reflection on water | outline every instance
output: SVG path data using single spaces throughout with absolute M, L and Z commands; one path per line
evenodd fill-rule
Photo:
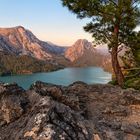
M 53 72 L 43 73 L 39 73 L 28 75 L 20 75 L 10 76 L 0 77 L 0 81 L 5 82 L 11 83 L 15 82 L 17 83 L 24 88 L 27 89 L 31 86 L 30 85 L 36 81 L 41 81 L 49 83 L 51 83 L 59 85 L 64 85 L 66 86 L 76 81 L 82 81 L 88 84 L 92 84 L 99 83 L 104 84 L 110 81 L 111 79 L 111 74 L 107 72 L 103 71 L 103 69 L 98 67 L 88 67 L 86 68 L 65 68 L 65 69 Z

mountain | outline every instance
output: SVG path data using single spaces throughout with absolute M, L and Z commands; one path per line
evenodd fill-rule
M 90 42 L 89 42 L 85 39 L 80 39 L 78 40 L 70 47 L 66 49 L 65 53 L 65 57 L 69 60 L 70 60 L 73 66 L 81 66 L 79 67 L 86 66 L 100 66 L 106 69 L 107 70 L 111 71 L 112 70 L 108 70 L 111 69 L 111 61 L 110 56 L 107 50 L 108 49 L 103 46 L 103 50 L 102 47 L 102 46 L 95 47 L 95 45 L 94 45 Z
M 109 66 L 109 70 L 110 68 L 110 57 L 107 52 L 107 50 L 104 46 L 102 50 L 101 47 L 96 47 L 90 42 L 89 42 L 85 39 L 78 39 L 72 46 L 68 47 L 64 47 L 56 45 L 50 42 L 41 41 L 30 31 L 21 26 L 16 26 L 18 27 L 8 28 L 0 28 L 0 55 L 4 58 L 0 62 L 0 72 L 3 71 L 15 73 L 22 73 L 21 70 L 26 71 L 33 72 L 48 71 L 64 67 L 77 66 L 77 67 L 90 66 L 99 66 L 104 67 Z M 32 61 L 35 64 L 31 64 Z M 38 61 L 39 65 L 36 65 Z M 33 66 L 29 67 L 29 64 Z M 43 67 L 39 69 L 37 67 Z M 45 64 L 45 69 L 44 68 L 43 64 L 44 66 Z M 28 63 L 28 59 L 29 61 L 30 63 Z M 19 68 L 20 70 L 19 72 L 18 70 Z M 46 67 L 45 62 L 47 65 Z
M 67 49 L 66 49 L 65 53 L 65 57 L 71 61 L 73 62 L 79 58 L 86 54 L 91 54 L 95 52 L 95 50 L 92 46 L 92 43 L 89 42 L 85 39 L 80 39 L 76 41 L 72 46 Z
M 0 28 L 0 51 L 3 51 L 18 55 L 26 55 L 31 56 L 38 59 L 45 59 L 49 60 L 53 59 L 53 55 L 56 55 L 64 53 L 65 48 L 64 47 L 60 47 L 56 45 L 51 44 L 40 40 L 30 31 L 25 29 L 25 28 L 21 26 L 16 26 L 18 27 L 10 28 Z
M 40 72 L 44 72 L 53 71 L 64 67 L 56 61 L 57 56 L 61 56 L 64 52 L 65 48 L 64 47 L 60 47 L 51 43 L 45 42 L 40 40 L 30 31 L 21 26 L 16 26 L 18 27 L 8 28 L 0 28 L 0 75 L 15 74 L 20 74 Z M 64 59 L 63 57 L 60 59 Z

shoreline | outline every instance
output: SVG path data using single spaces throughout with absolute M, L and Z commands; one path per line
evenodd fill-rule
M 40 73 L 44 73 L 55 72 L 61 70 L 72 68 L 80 68 L 78 69 L 83 68 L 91 68 L 89 67 L 93 68 L 91 67 L 99 68 L 103 69 L 103 71 L 107 72 L 111 74 L 112 74 L 112 72 L 107 70 L 100 66 L 83 66 L 85 67 L 81 66 L 82 67 L 76 66 L 69 66 L 71 67 L 67 67 L 59 68 L 54 70 L 46 71 L 34 72 L 26 73 L 22 73 L 18 74 L 17 72 L 17 74 L 13 74 L 9 73 L 9 74 L 0 75 L 0 77 L 13 76 L 27 75 L 30 75 Z

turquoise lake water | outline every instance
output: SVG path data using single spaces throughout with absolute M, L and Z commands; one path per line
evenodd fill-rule
M 88 67 L 84 68 L 67 68 L 60 70 L 52 72 L 44 73 L 37 73 L 29 75 L 20 75 L 8 76 L 0 77 L 0 82 L 12 83 L 15 82 L 19 85 L 25 89 L 28 89 L 32 83 L 33 84 L 36 81 L 41 81 L 58 85 L 62 85 L 66 86 L 73 83 L 73 82 L 78 81 L 82 81 L 88 84 L 94 84 L 98 83 L 103 84 L 108 83 L 111 79 L 111 74 L 107 72 L 103 71 L 103 69 L 98 67 Z

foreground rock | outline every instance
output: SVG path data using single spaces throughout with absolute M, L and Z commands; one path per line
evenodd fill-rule
M 46 85 L 42 86 L 41 87 L 41 83 L 37 83 L 36 86 L 32 86 L 32 90 L 28 91 L 23 90 L 15 84 L 11 85 L 7 85 L 1 84 L 0 87 L 0 124 L 1 124 L 0 131 L 0 140 L 17 140 L 21 139 L 28 140 L 30 139 L 35 140 L 66 140 L 64 139 L 71 140 L 76 140 L 78 139 L 83 140 L 87 140 L 92 138 L 92 132 L 88 122 L 84 118 L 79 112 L 74 110 L 74 105 L 76 101 L 74 101 L 67 96 L 64 96 L 62 92 L 63 92 L 59 87 Z M 67 105 L 73 102 L 73 105 Z M 35 88 L 38 87 L 38 89 Z
M 4 84 L 0 84 L 0 140 L 66 140 L 140 140 L 140 93 L 132 89 L 122 90 L 121 88 L 108 85 L 88 85 L 81 82 L 77 82 L 67 87 L 58 86 L 44 83 L 40 82 L 37 82 L 31 86 L 30 90 L 26 91 L 19 87 L 15 84 L 9 85 Z

